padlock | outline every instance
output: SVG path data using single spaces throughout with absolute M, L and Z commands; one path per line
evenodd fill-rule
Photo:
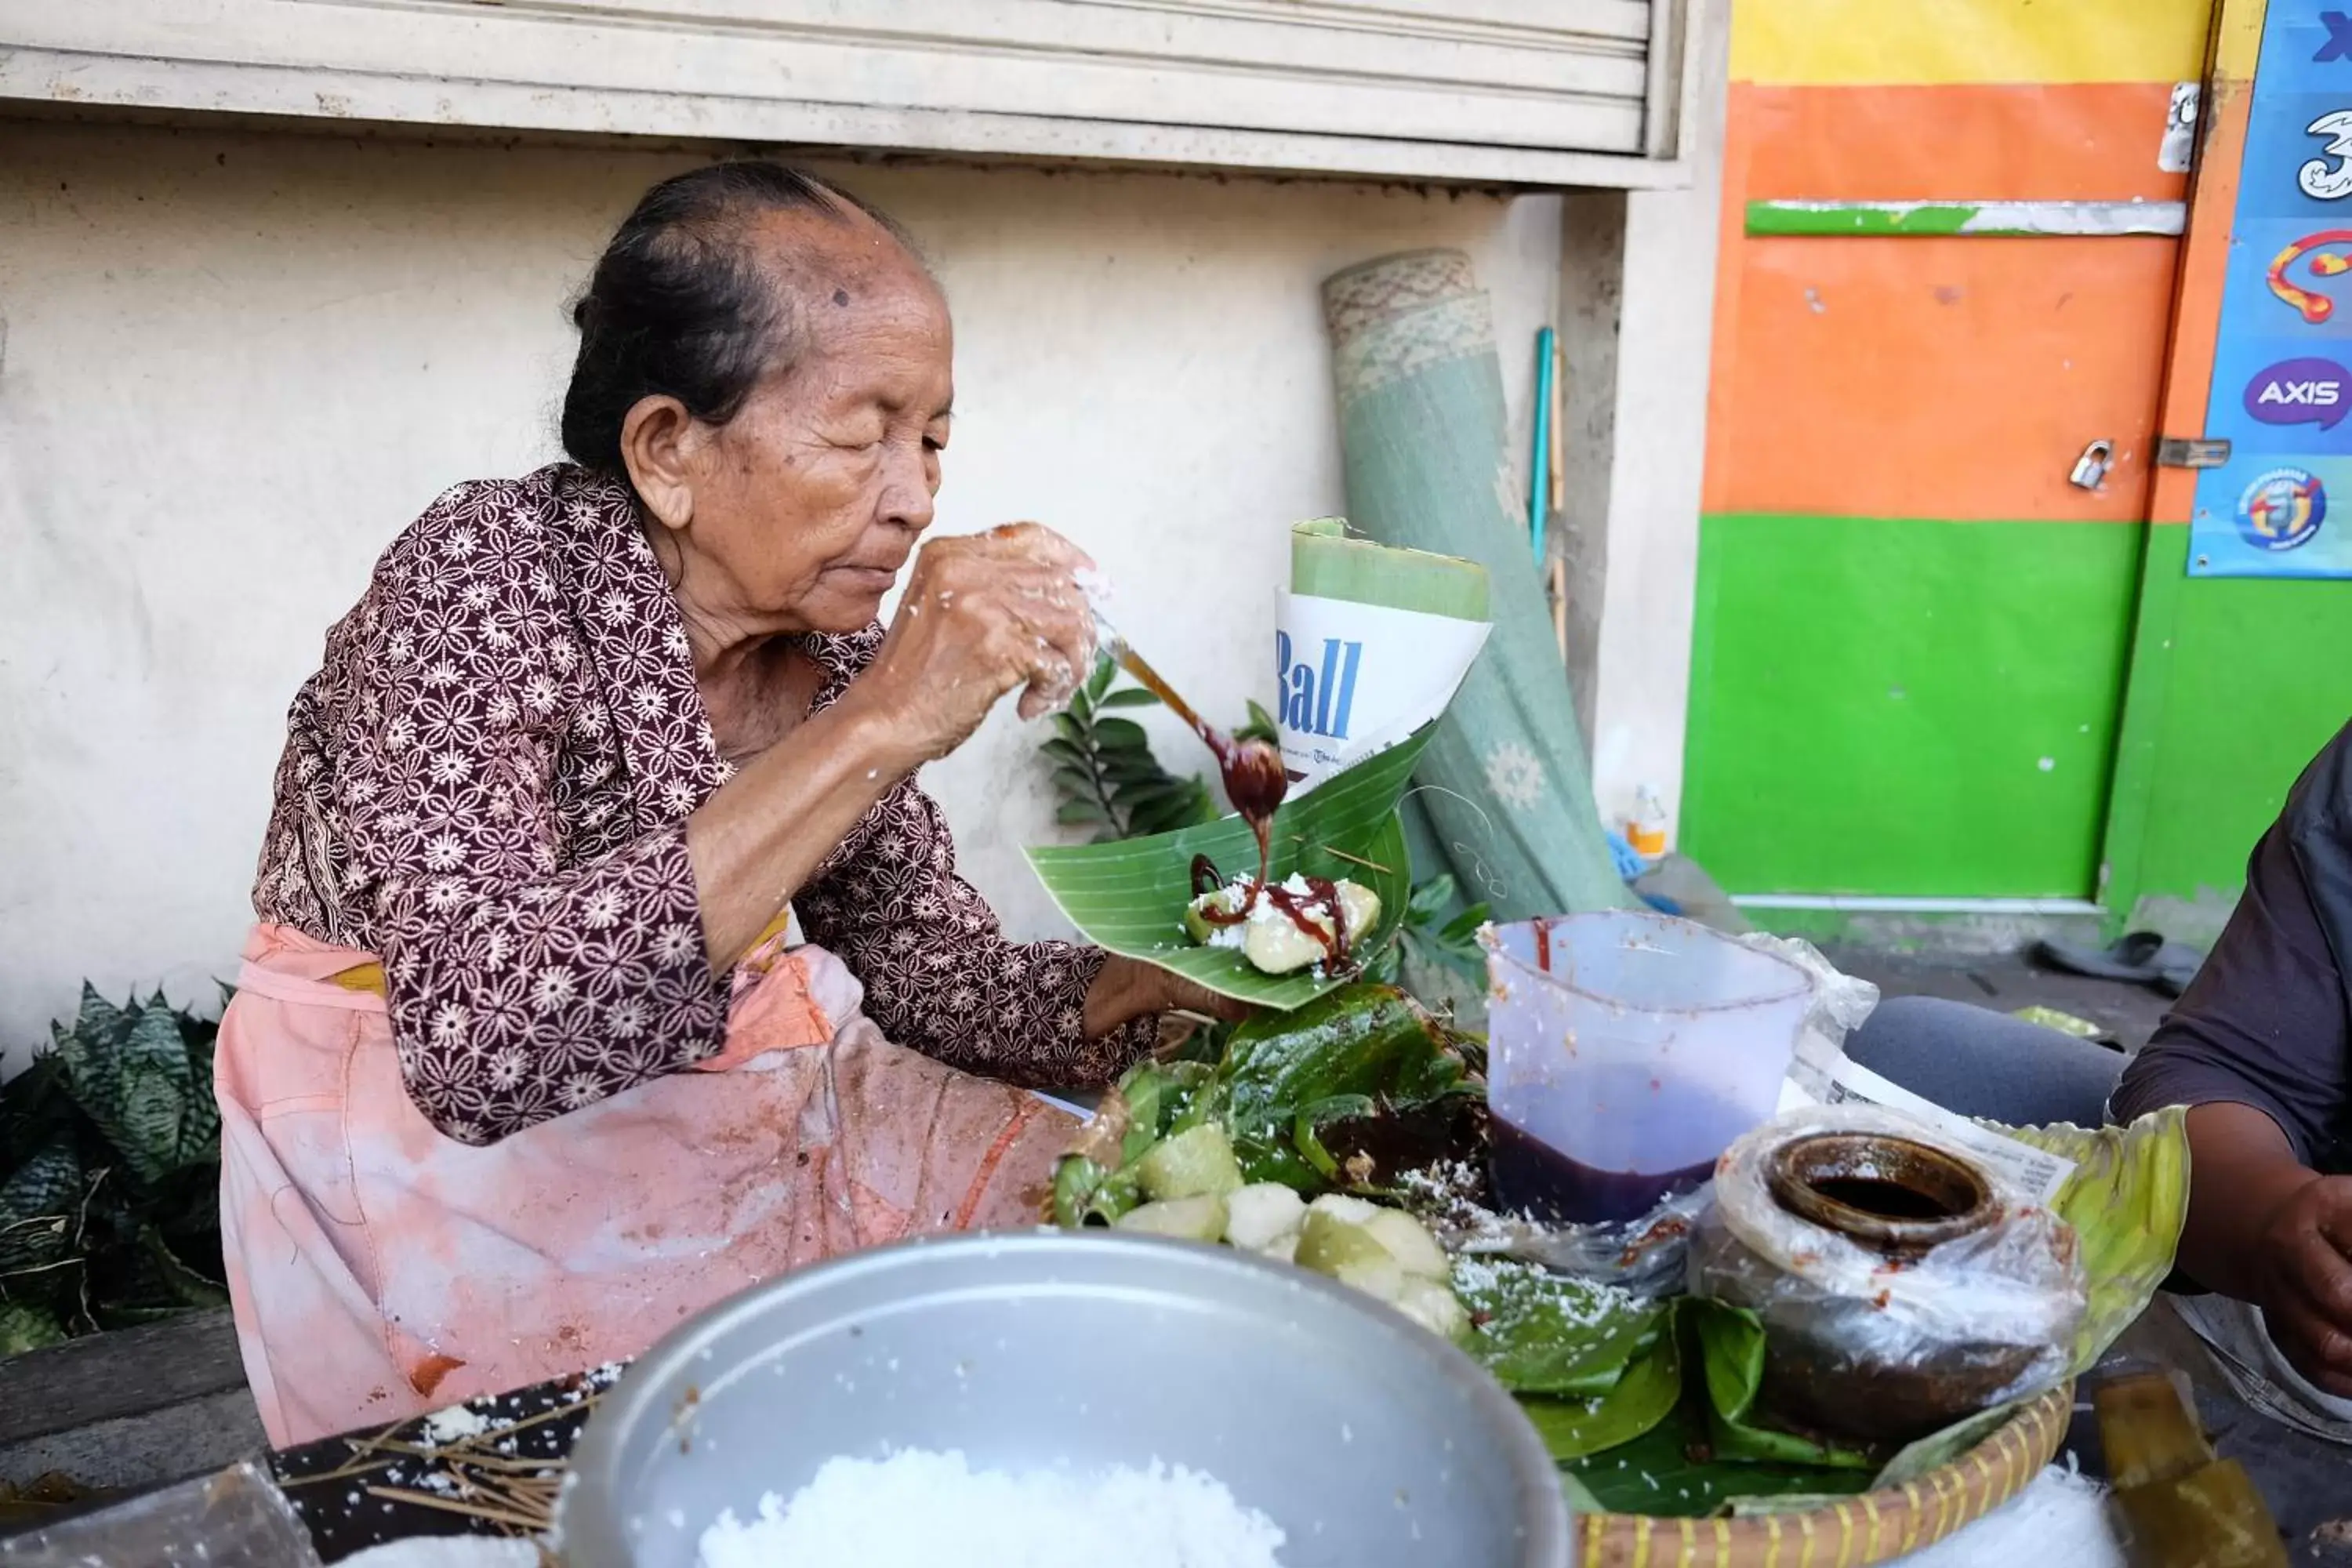
M 2078 459 L 2070 475 L 2070 482 L 2085 490 L 2095 490 L 2100 488 L 2113 462 L 2114 443 L 2106 438 L 2091 441 Z

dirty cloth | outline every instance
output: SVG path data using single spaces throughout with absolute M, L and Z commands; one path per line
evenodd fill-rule
M 635 1356 L 695 1310 L 793 1267 L 920 1233 L 1033 1223 L 1077 1120 L 1033 1093 L 959 1071 L 889 1041 L 863 1013 L 860 982 L 825 949 L 776 932 L 735 970 L 723 1046 L 692 1070 L 651 1080 L 479 1148 L 444 1136 L 410 1100 L 383 996 L 362 983 L 375 956 L 267 923 L 254 929 L 215 1050 L 215 1087 L 222 1115 L 222 1226 L 225 1260 L 243 1359 L 268 1438 L 281 1447 Z
M 2339 1445 L 2352 1446 L 2352 1400 L 2330 1395 L 2313 1385 L 2287 1362 L 2269 1335 L 2261 1308 L 2218 1295 L 2175 1297 L 2177 1314 L 2207 1345 L 2231 1387 L 2247 1405 L 2295 1430 Z

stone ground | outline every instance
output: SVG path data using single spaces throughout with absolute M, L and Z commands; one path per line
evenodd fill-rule
M 2102 1026 L 2127 1052 L 2138 1050 L 2162 1018 L 2170 1001 L 2153 989 L 2040 969 L 2021 954 L 1946 957 L 1830 947 L 1823 954 L 1843 973 L 1874 983 L 1887 995 L 1919 994 L 1962 1001 L 2005 1013 L 2036 1005 L 2053 1008 Z

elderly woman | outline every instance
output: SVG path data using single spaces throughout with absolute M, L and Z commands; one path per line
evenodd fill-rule
M 1093 655 L 1076 548 L 1034 524 L 916 545 L 930 523 L 950 421 L 950 322 L 940 290 L 887 219 L 808 175 L 745 162 L 689 172 L 652 189 L 614 235 L 574 313 L 582 340 L 561 423 L 571 463 L 450 489 L 392 544 L 294 705 L 255 899 L 258 920 L 220 1040 L 225 1243 L 247 1370 L 272 1439 L 292 1442 L 635 1353 L 682 1315 L 799 1262 L 921 1231 L 1028 1220 L 1070 1119 L 1015 1085 L 1100 1085 L 1150 1047 L 1162 1010 L 1205 1002 L 1158 971 L 1061 943 L 1013 944 L 955 867 L 941 814 L 912 781 L 1016 689 L 1024 718 L 1064 697 Z M 886 633 L 877 609 L 911 559 L 902 607 Z

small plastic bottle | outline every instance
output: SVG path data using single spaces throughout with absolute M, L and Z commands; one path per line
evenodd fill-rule
M 1665 853 L 1667 847 L 1667 816 L 1658 792 L 1648 783 L 1638 787 L 1633 813 L 1627 826 L 1627 837 L 1633 849 L 1645 859 L 1654 860 Z

